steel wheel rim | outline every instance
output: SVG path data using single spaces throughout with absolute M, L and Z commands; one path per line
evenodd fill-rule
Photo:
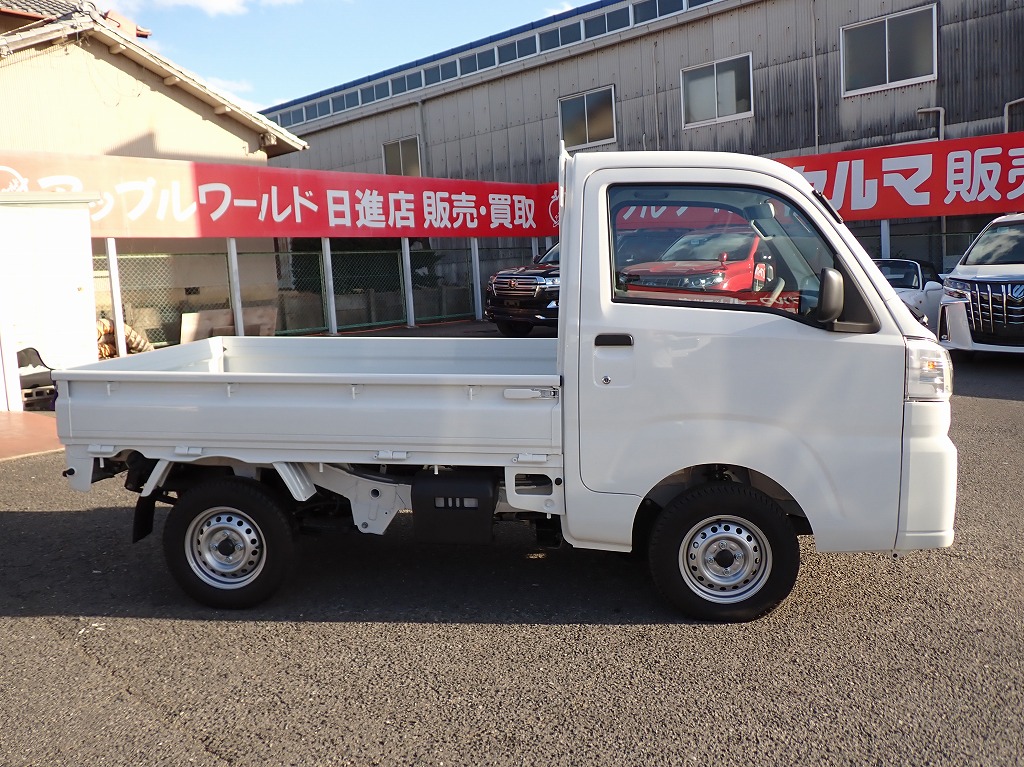
M 235 508 L 222 506 L 212 508 L 197 516 L 188 527 L 184 544 L 186 560 L 197 577 L 206 584 L 219 589 L 235 589 L 244 587 L 255 580 L 263 569 L 266 561 L 265 540 L 261 530 L 252 518 Z
M 761 590 L 768 580 L 772 567 L 772 551 L 765 534 L 756 526 L 739 517 L 723 516 L 703 520 L 690 529 L 684 537 L 679 552 L 679 569 L 685 583 L 695 594 L 708 601 L 721 604 L 739 603 Z

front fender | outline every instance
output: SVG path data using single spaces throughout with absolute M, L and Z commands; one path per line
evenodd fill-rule
M 574 541 L 621 545 L 630 542 L 634 515 L 640 500 L 666 479 L 688 468 L 715 463 L 740 466 L 768 477 L 790 494 L 809 520 L 820 551 L 890 551 L 895 539 L 898 520 L 901 447 L 900 439 L 861 434 L 836 436 L 823 419 L 823 428 L 802 437 L 773 423 L 711 419 L 666 423 L 653 430 L 644 429 L 645 444 L 636 444 L 627 433 L 611 450 L 622 460 L 614 462 L 623 472 L 615 476 L 615 485 L 622 488 L 623 494 L 598 493 L 584 490 L 575 503 L 567 501 L 567 530 Z

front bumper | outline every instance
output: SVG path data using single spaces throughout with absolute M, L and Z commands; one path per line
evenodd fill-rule
M 980 321 L 983 327 L 972 329 L 970 314 L 971 304 L 966 300 L 944 298 L 939 305 L 939 321 L 935 333 L 944 348 L 955 351 L 991 351 L 1013 354 L 1024 354 L 1024 335 L 1014 329 L 995 322 L 991 323 L 983 316 Z
M 957 479 L 957 450 L 948 436 L 951 416 L 949 404 L 945 402 L 906 402 L 904 416 L 903 461 L 899 522 L 894 552 L 947 547 L 953 543 Z
M 972 331 L 969 315 L 969 302 L 965 300 L 944 300 L 940 304 L 936 333 L 940 344 L 948 350 L 971 351 L 983 351 L 1018 354 L 1024 353 L 1024 336 L 1017 335 L 1000 338 L 998 328 L 994 327 L 992 332 Z M 1008 343 L 1000 343 L 1003 339 Z
M 541 326 L 558 326 L 558 300 L 536 301 L 529 302 L 520 301 L 513 305 L 510 305 L 488 297 L 484 310 L 484 317 L 488 320 L 495 322 L 523 322 Z

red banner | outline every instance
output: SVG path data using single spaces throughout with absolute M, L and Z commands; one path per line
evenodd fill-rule
M 902 144 L 823 155 L 783 158 L 779 161 L 799 171 L 820 191 L 827 196 L 843 217 L 849 220 L 864 220 L 998 214 L 1024 210 L 1024 139 L 1024 133 L 990 135 L 967 139 Z
M 456 237 L 491 238 L 558 236 L 557 185 L 516 184 L 317 171 L 106 156 L 84 156 L 0 151 L 0 192 L 53 191 L 94 193 L 101 199 L 91 206 L 93 237 L 195 238 L 200 237 Z
M 93 237 L 193 238 L 198 237 L 553 237 L 558 235 L 557 185 L 531 185 L 273 168 L 251 165 L 210 164 L 126 157 L 0 152 L 0 192 L 53 191 L 94 193 L 98 198 L 91 211 Z M 784 158 L 780 161 L 800 171 L 849 221 L 996 214 L 1024 210 L 1024 132 L 950 141 L 903 144 L 831 154 Z M 638 225 L 653 225 L 657 209 L 635 209 Z
M 624 206 L 616 216 L 615 228 L 617 233 L 634 230 L 666 229 L 673 230 L 690 230 L 724 226 L 732 224 L 744 225 L 748 223 L 745 219 L 729 210 L 709 207 L 694 207 L 644 205 Z

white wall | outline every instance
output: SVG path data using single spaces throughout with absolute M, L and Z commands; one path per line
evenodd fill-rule
M 95 198 L 79 195 L 13 193 L 0 195 L 0 376 L 0 410 L 22 410 L 22 401 L 16 354 L 22 348 L 35 347 L 49 366 L 63 368 L 97 360 L 96 320 L 88 203 Z

